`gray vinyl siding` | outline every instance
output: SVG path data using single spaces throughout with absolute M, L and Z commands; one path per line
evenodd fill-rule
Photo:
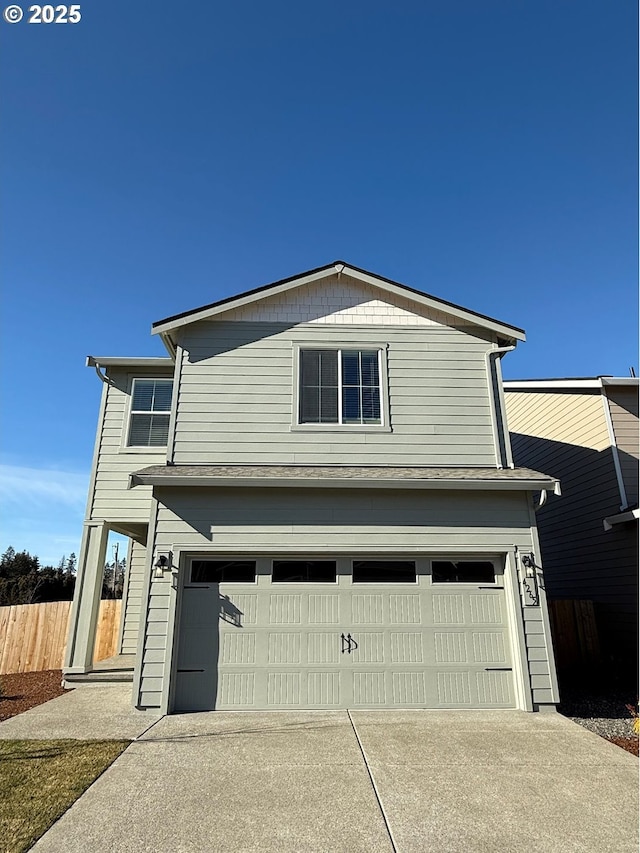
M 484 355 L 492 343 L 464 330 L 446 327 L 330 326 L 217 321 L 196 323 L 180 332 L 179 344 L 184 348 L 174 447 L 174 464 L 217 463 L 313 464 L 324 463 L 496 466 Z M 389 402 L 391 432 L 351 429 L 331 432 L 311 429 L 291 430 L 294 399 L 294 345 L 380 345 L 387 347 Z
M 495 553 L 533 549 L 527 494 L 459 491 L 443 492 L 293 489 L 203 489 L 193 490 L 158 488 L 155 493 L 159 500 L 155 547 L 186 552 L 214 547 L 232 552 L 255 551 L 272 554 L 323 550 L 327 554 L 348 549 L 372 554 L 413 549 L 453 554 L 460 548 L 495 548 Z M 171 579 L 153 579 L 151 585 L 139 699 L 140 707 L 160 707 L 163 687 L 169 677 L 169 661 L 162 656 L 171 618 Z M 534 703 L 554 702 L 541 607 L 526 608 L 525 634 L 528 659 L 537 664 L 530 676 Z
M 527 398 L 531 401 L 530 424 L 541 433 L 539 395 L 507 391 L 507 410 L 511 421 L 512 405 L 517 416 L 518 431 L 512 432 L 511 439 L 515 463 L 559 478 L 562 486 L 562 497 L 549 496 L 546 505 L 537 511 L 536 516 L 549 599 L 587 599 L 595 602 L 600 638 L 607 655 L 620 660 L 632 653 L 637 641 L 638 589 L 637 557 L 637 528 L 634 524 L 616 526 L 610 531 L 604 531 L 603 519 L 620 512 L 620 496 L 611 446 L 598 449 L 581 444 L 555 440 L 523 432 L 527 427 Z M 571 404 L 572 395 L 557 393 L 552 398 L 558 400 L 558 411 Z M 581 437 L 589 431 L 589 423 L 581 417 L 575 427 Z M 566 420 L 568 435 L 572 434 L 569 420 Z
M 141 607 L 147 551 L 144 545 L 132 540 L 130 563 L 128 567 L 127 594 L 126 599 L 123 603 L 124 610 L 121 649 L 121 654 L 135 654 L 137 647 Z
M 100 439 L 97 457 L 95 483 L 89 517 L 96 520 L 142 522 L 148 522 L 151 499 L 151 487 L 139 487 L 131 490 L 127 489 L 129 475 L 132 471 L 150 464 L 163 464 L 166 460 L 166 448 L 135 452 L 125 449 L 131 378 L 135 376 L 159 376 L 170 379 L 172 371 L 160 373 L 156 370 L 152 373 L 143 370 L 129 371 L 110 368 L 108 375 L 111 383 L 108 387 L 103 421 L 98 427 Z
M 638 506 L 638 467 L 639 445 L 638 408 L 638 389 L 609 386 L 606 391 L 610 407 L 611 419 L 618 452 L 627 501 L 630 506 Z

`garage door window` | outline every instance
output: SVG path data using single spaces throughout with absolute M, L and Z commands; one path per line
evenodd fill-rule
M 280 560 L 273 562 L 272 582 L 277 583 L 336 583 L 336 561 L 289 561 Z
M 432 561 L 432 583 L 495 583 L 495 568 L 493 563 L 489 561 Z
M 256 561 L 226 561 L 194 560 L 191 564 L 191 583 L 226 583 L 230 582 L 245 583 L 255 582 L 256 574 Z
M 416 583 L 416 565 L 414 561 L 353 561 L 353 583 Z

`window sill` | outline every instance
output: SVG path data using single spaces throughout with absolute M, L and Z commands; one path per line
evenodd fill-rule
M 289 427 L 291 432 L 333 433 L 391 433 L 392 429 L 390 425 L 357 424 L 294 424 Z
M 142 446 L 138 447 L 121 447 L 118 452 L 122 454 L 134 454 L 138 455 L 143 454 L 166 455 L 167 449 L 167 445 L 162 446 L 152 447 L 146 447 Z

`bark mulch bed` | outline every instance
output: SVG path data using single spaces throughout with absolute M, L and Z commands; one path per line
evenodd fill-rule
M 609 737 L 605 738 L 614 744 L 631 753 L 637 757 L 639 757 L 639 740 L 637 735 L 632 737 Z
M 61 687 L 62 675 L 61 670 L 50 670 L 46 671 L 0 675 L 0 722 L 68 692 Z

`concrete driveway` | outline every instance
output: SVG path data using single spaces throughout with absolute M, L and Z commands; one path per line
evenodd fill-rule
M 518 712 L 342 712 L 204 713 L 140 720 L 140 736 L 33 848 L 38 853 L 97 853 L 223 851 L 319 851 L 323 853 L 385 851 L 444 853 L 571 853 L 637 853 L 638 760 L 559 715 L 535 715 Z M 74 718 L 85 738 L 90 728 L 82 719 L 90 702 L 84 688 L 50 703 L 49 715 L 65 713 L 70 737 Z M 24 736 L 45 736 L 31 712 L 21 716 Z M 0 726 L 1 737 L 19 737 L 19 717 Z M 105 708 L 106 688 L 99 688 L 99 707 Z M 105 717 L 101 736 L 111 736 Z

